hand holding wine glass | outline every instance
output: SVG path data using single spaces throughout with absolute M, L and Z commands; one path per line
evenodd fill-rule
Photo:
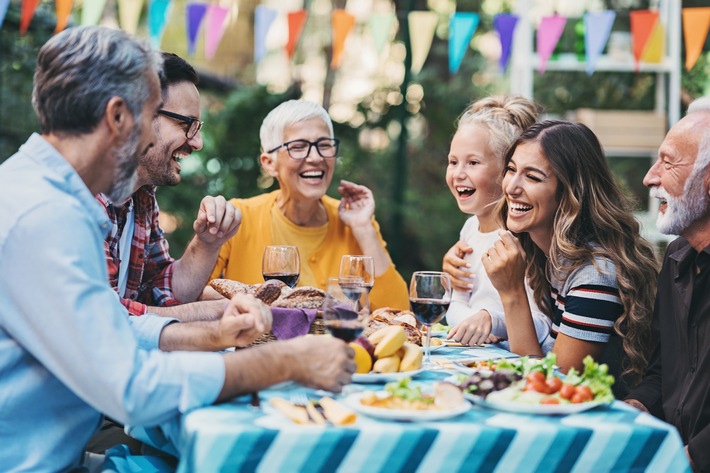
M 323 318 L 326 329 L 335 337 L 347 342 L 355 340 L 363 331 L 370 312 L 368 290 L 362 286 L 349 288 L 347 291 L 340 286 L 338 278 L 329 278 L 326 289 L 326 293 L 323 303 Z
M 277 279 L 283 282 L 290 287 L 293 288 L 298 282 L 300 274 L 300 255 L 296 246 L 266 246 L 264 250 L 262 262 L 262 274 L 265 281 L 269 279 Z
M 374 284 L 375 275 L 374 272 L 374 258 L 370 256 L 358 255 L 344 255 L 341 260 L 339 275 L 338 279 L 340 286 L 347 295 L 352 288 L 359 287 L 364 287 L 369 294 Z M 357 297 L 357 293 L 353 293 L 353 297 Z
M 427 333 L 425 345 L 425 367 L 431 368 L 430 352 L 431 326 L 441 320 L 445 315 L 450 303 L 452 292 L 450 279 L 448 274 L 441 272 L 430 272 L 423 271 L 413 273 L 410 285 L 410 303 L 411 309 L 417 319 L 427 327 Z

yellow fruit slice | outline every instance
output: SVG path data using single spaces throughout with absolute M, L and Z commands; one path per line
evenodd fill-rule
M 372 358 L 365 348 L 356 343 L 352 342 L 348 344 L 355 351 L 356 373 L 369 373 L 372 368 L 373 362 Z

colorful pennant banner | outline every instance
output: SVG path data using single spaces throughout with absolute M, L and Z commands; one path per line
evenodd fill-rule
M 420 72 L 428 55 L 438 23 L 438 16 L 435 12 L 427 11 L 414 11 L 409 14 L 408 19 L 408 25 L 410 33 L 410 43 L 412 55 L 411 71 L 415 74 Z
M 690 71 L 697 61 L 703 49 L 710 27 L 710 7 L 701 7 L 699 8 L 684 8 L 682 12 L 686 58 L 685 66 L 686 70 Z
M 594 13 L 587 13 L 584 15 L 585 35 L 585 49 L 587 68 L 587 74 L 592 75 L 595 70 L 596 64 L 606 45 L 616 16 L 615 12 L 610 10 Z
M 144 0 L 118 0 L 119 22 L 123 30 L 131 34 L 135 34 L 139 23 L 140 17 L 144 4 Z
M 5 16 L 10 2 L 10 0 L 0 0 L 0 28 L 1 28 L 4 21 Z
M 288 13 L 288 41 L 286 47 L 286 51 L 289 58 L 292 58 L 306 22 L 308 15 L 308 11 L 304 9 L 297 11 Z
M 659 17 L 658 11 L 648 10 L 636 10 L 630 12 L 630 23 L 632 36 L 633 50 L 634 57 L 636 61 L 636 68 L 637 70 L 647 44 L 655 26 L 658 23 Z
M 148 16 L 149 38 L 154 48 L 159 49 L 162 37 L 169 14 L 171 4 L 171 0 L 149 0 Z
M 536 34 L 536 44 L 539 61 L 538 69 L 539 73 L 544 74 L 548 60 L 554 51 L 560 39 L 566 24 L 568 18 L 557 16 L 547 16 L 542 18 Z
M 648 63 L 661 63 L 664 55 L 665 37 L 665 29 L 662 23 L 659 20 L 655 25 L 647 42 L 640 60 Z
M 20 32 L 21 36 L 25 34 L 33 17 L 40 0 L 22 0 L 21 9 Z
M 81 23 L 83 25 L 97 25 L 99 22 L 103 13 L 106 2 L 106 0 L 94 0 L 90 1 L 84 1 L 82 10 Z
M 337 69 L 341 62 L 345 44 L 347 37 L 355 25 L 356 20 L 354 16 L 346 11 L 341 9 L 335 9 L 332 14 L 332 52 L 331 69 Z
M 205 49 L 205 55 L 207 59 L 211 59 L 215 55 L 217 48 L 226 29 L 228 22 L 229 9 L 215 4 L 210 5 L 206 14 L 206 20 Z
M 480 18 L 477 13 L 465 12 L 457 12 L 452 15 L 450 19 L 449 46 L 449 69 L 452 74 L 457 73 L 459 69 L 464 56 L 469 47 L 472 38 L 480 22 Z
M 66 28 L 67 22 L 73 6 L 73 0 L 56 0 L 55 4 L 56 15 L 57 19 L 56 20 L 55 34 L 62 31 Z
M 272 24 L 278 15 L 278 10 L 262 5 L 260 5 L 255 7 L 254 18 L 254 62 L 259 63 L 266 54 L 266 38 L 269 30 Z
M 369 28 L 378 57 L 384 48 L 385 44 L 390 40 L 395 17 L 394 13 L 374 13 L 369 20 Z
M 203 3 L 189 3 L 186 7 L 186 22 L 187 48 L 188 54 L 192 56 L 195 54 L 195 48 L 198 32 L 207 11 L 208 5 Z
M 499 66 L 502 72 L 506 71 L 512 50 L 512 43 L 514 32 L 520 17 L 508 13 L 496 15 L 493 20 L 493 24 L 495 29 L 498 34 L 501 45 L 501 55 L 499 59 Z

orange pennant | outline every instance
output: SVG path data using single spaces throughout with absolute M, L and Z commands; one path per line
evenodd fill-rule
M 56 14 L 57 20 L 55 30 L 55 34 L 63 31 L 66 27 L 68 20 L 68 18 L 71 12 L 74 0 L 56 0 Z
M 355 25 L 355 17 L 351 14 L 341 9 L 337 9 L 333 11 L 332 18 L 332 33 L 333 37 L 332 44 L 332 53 L 331 68 L 336 70 L 339 66 L 341 61 L 346 39 L 348 35 Z
M 641 59 L 647 43 L 654 29 L 659 17 L 658 11 L 646 10 L 636 10 L 630 12 L 630 18 L 631 30 L 633 41 L 633 51 L 637 64 Z
M 40 0 L 22 0 L 21 11 L 20 32 L 21 36 L 25 34 L 33 17 Z
M 662 23 L 659 21 L 655 26 L 647 42 L 640 60 L 646 63 L 661 63 L 663 59 L 665 47 L 665 29 Z
M 701 7 L 699 8 L 684 8 L 682 11 L 684 37 L 686 53 L 686 60 L 685 64 L 686 70 L 690 71 L 693 67 L 702 52 L 710 26 L 710 7 Z
M 290 59 L 295 52 L 295 50 L 306 22 L 308 14 L 307 10 L 303 9 L 298 11 L 288 13 L 288 41 L 286 47 L 286 51 Z

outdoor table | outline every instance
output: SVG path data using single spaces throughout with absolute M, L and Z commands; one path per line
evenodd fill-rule
M 163 426 L 160 431 L 135 429 L 130 433 L 145 442 L 180 457 L 178 472 L 261 471 L 265 472 L 314 471 L 368 472 L 421 471 L 467 471 L 534 472 L 538 471 L 613 472 L 640 471 L 690 472 L 683 445 L 675 428 L 619 401 L 608 407 L 598 407 L 585 412 L 564 416 L 513 414 L 474 406 L 465 414 L 446 420 L 427 422 L 399 422 L 380 420 L 358 414 L 358 423 L 349 427 L 324 427 L 296 425 L 266 406 L 271 397 L 290 398 L 295 391 L 307 392 L 310 398 L 319 398 L 321 394 L 289 382 L 261 392 L 263 411 L 250 406 L 248 397 L 238 398 L 229 403 L 197 409 Z M 472 352 L 485 359 L 505 352 L 493 346 L 482 349 L 443 348 L 431 356 L 435 359 L 452 360 L 471 357 Z M 425 383 L 451 376 L 451 371 L 434 370 L 421 373 L 414 381 Z M 348 385 L 346 393 L 362 389 L 382 390 L 381 385 Z

